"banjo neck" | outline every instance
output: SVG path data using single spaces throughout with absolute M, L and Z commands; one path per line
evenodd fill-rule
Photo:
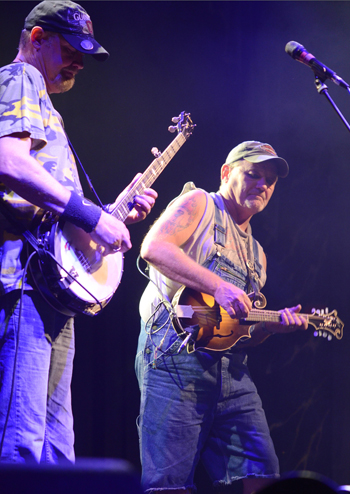
M 175 126 L 170 126 L 168 130 L 172 132 L 178 129 L 178 134 L 166 149 L 161 153 L 155 148 L 152 149 L 152 154 L 154 154 L 155 158 L 142 175 L 123 198 L 119 201 L 110 213 L 119 220 L 124 222 L 134 205 L 134 199 L 135 195 L 141 195 L 145 189 L 151 186 L 190 136 L 194 126 L 189 114 L 182 112 L 179 117 L 174 117 L 172 122 L 178 124 Z

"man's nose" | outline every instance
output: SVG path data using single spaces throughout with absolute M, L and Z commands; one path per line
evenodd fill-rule
M 78 51 L 74 59 L 73 64 L 73 65 L 79 69 L 83 69 L 84 65 L 84 54 Z
M 268 185 L 265 177 L 261 177 L 261 178 L 258 183 L 257 185 L 259 189 L 266 190 L 268 187 Z

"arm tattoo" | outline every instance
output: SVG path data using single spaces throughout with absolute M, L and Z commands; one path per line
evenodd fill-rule
M 198 205 L 196 198 L 190 198 L 180 207 L 176 209 L 171 218 L 164 223 L 159 232 L 168 235 L 174 235 L 179 232 L 187 228 L 194 220 Z

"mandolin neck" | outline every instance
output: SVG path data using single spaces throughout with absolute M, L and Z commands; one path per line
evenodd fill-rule
M 281 322 L 281 314 L 276 311 L 266 310 L 252 309 L 249 314 L 247 318 L 244 319 L 245 321 L 254 323 L 263 322 Z M 325 318 L 321 316 L 315 316 L 308 314 L 297 314 L 303 317 L 309 322 L 307 323 L 312 323 L 314 318 L 322 320 Z

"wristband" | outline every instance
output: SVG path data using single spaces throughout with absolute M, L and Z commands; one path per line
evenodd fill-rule
M 72 191 L 70 198 L 62 214 L 61 213 L 61 218 L 68 221 L 77 226 L 81 228 L 88 233 L 90 233 L 94 230 L 98 223 L 102 213 L 102 209 L 84 197 Z

